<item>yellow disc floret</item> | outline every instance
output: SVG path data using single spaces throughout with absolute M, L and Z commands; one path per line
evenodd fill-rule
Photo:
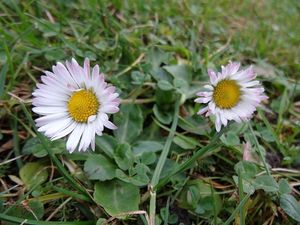
M 68 110 L 70 115 L 76 122 L 87 123 L 89 117 L 97 114 L 99 106 L 99 103 L 97 98 L 93 92 L 89 90 L 81 90 L 73 93 L 68 102 Z
M 240 87 L 235 80 L 230 80 L 224 79 L 226 80 L 222 80 L 219 82 L 218 83 L 214 89 L 213 94 L 213 99 L 216 105 L 220 108 L 225 109 L 229 109 L 235 106 L 239 102 L 240 98 L 241 90 L 240 92 Z

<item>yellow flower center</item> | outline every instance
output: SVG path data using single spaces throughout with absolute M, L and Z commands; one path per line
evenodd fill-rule
M 87 123 L 89 117 L 93 115 L 96 115 L 99 108 L 99 103 L 97 98 L 93 92 L 89 90 L 79 90 L 81 91 L 74 92 L 72 96 L 70 98 L 68 102 L 68 109 L 69 113 L 73 119 L 77 122 L 83 122 Z
M 240 90 L 240 86 L 233 80 L 225 80 L 227 79 L 220 81 L 214 89 L 213 94 L 213 99 L 216 105 L 220 108 L 225 109 L 229 109 L 235 106 L 239 102 L 240 98 L 241 91 Z

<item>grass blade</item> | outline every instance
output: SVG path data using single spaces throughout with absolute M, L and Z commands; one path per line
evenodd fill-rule
M 150 225 L 155 225 L 155 221 L 156 201 L 156 185 L 158 184 L 160 176 L 162 170 L 168 155 L 170 147 L 174 137 L 177 126 L 180 103 L 180 98 L 178 98 L 177 103 L 176 101 L 175 108 L 173 122 L 166 142 L 156 167 L 150 184 L 150 207 L 149 211 L 150 221 Z

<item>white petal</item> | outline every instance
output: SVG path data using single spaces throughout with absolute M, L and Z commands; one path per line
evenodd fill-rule
M 54 92 L 50 90 L 42 89 L 36 89 L 32 94 L 33 96 L 38 97 L 43 97 L 48 99 L 49 97 L 49 99 L 58 100 L 63 100 L 68 99 L 68 94 L 58 93 Z
M 203 91 L 205 92 L 200 92 L 196 93 L 197 96 L 202 97 L 207 97 L 212 96 L 213 92 L 209 91 Z
M 97 116 L 95 115 L 91 115 L 93 116 L 89 116 L 88 119 L 88 123 L 91 123 L 96 120 Z
M 80 150 L 86 151 L 91 142 L 92 137 L 91 134 L 91 126 L 87 125 L 84 130 L 82 136 L 79 147 L 78 146 L 78 151 L 82 151 Z
M 227 76 L 233 75 L 239 70 L 240 64 L 241 63 L 235 62 L 231 62 L 226 66 L 226 70 Z
M 73 79 L 76 83 L 79 86 L 77 87 L 82 87 L 82 86 L 85 82 L 84 83 L 85 78 L 83 68 L 78 65 L 77 61 L 73 58 L 71 61 L 71 62 L 66 61 L 66 66 Z
M 259 85 L 259 81 L 255 80 L 256 81 L 245 82 L 247 83 L 241 83 L 241 85 L 243 88 L 248 87 L 252 87 L 258 85 Z
M 242 70 L 231 76 L 232 79 L 243 81 L 247 81 L 251 80 L 255 78 L 256 74 L 255 74 L 252 66 L 249 67 L 244 70 Z
M 220 117 L 217 113 L 216 117 L 215 126 L 217 132 L 219 132 L 221 129 L 221 123 L 222 125 L 220 118 Z
M 92 70 L 92 79 L 94 83 L 98 77 L 99 75 L 100 77 L 99 72 L 99 66 L 97 65 L 95 65 Z
M 115 113 L 119 111 L 119 108 L 115 106 L 111 105 L 100 105 L 100 107 L 99 111 L 105 113 Z
M 227 125 L 227 121 L 225 113 L 223 111 L 225 110 L 221 110 L 219 114 L 220 115 L 220 119 L 223 125 L 226 126 Z
M 70 124 L 72 120 L 71 119 L 67 117 L 64 117 L 58 120 L 52 120 L 51 122 L 44 125 L 38 128 L 39 133 L 40 132 L 44 132 L 46 136 L 51 137 L 57 132 L 66 127 Z
M 94 136 L 91 141 L 91 148 L 94 152 L 95 150 L 95 136 Z
M 56 140 L 66 136 L 73 131 L 78 124 L 77 122 L 73 121 L 69 126 L 62 130 L 58 132 L 58 133 L 51 137 L 52 142 L 54 140 Z
M 71 75 L 66 68 L 62 63 L 58 62 L 57 65 L 52 67 L 54 73 L 58 75 L 59 79 L 57 79 L 63 81 L 67 84 L 69 84 L 73 86 L 76 86 L 76 83 Z
M 51 106 L 66 107 L 67 103 L 67 101 L 62 101 L 64 100 L 58 101 L 59 100 L 48 99 L 40 97 L 41 98 L 34 98 L 32 101 L 32 105 L 35 106 Z
M 53 121 L 62 119 L 68 116 L 68 113 L 64 112 L 63 113 L 59 113 L 47 115 L 39 118 L 35 120 L 36 123 L 38 127 L 39 127 L 52 122 Z
M 215 85 L 217 80 L 217 76 L 215 72 L 213 70 L 209 69 L 208 70 L 208 76 L 209 74 L 211 84 Z
M 204 89 L 205 88 L 212 91 L 213 90 L 214 90 L 213 86 L 209 85 L 204 85 Z
M 215 114 L 216 112 L 215 113 L 216 107 L 216 106 L 214 102 L 212 100 L 208 105 L 209 107 L 209 111 L 210 109 L 211 113 Z
M 71 153 L 76 150 L 78 144 L 83 132 L 85 127 L 84 124 L 77 124 L 77 125 L 72 132 L 68 138 L 66 146 L 68 151 Z
M 103 122 L 104 126 L 112 130 L 118 129 L 117 128 L 117 126 L 108 120 L 107 120 Z
M 197 114 L 200 115 L 201 115 L 208 111 L 208 106 L 205 107 L 200 110 L 199 110 Z
M 45 136 L 50 137 L 50 138 L 54 136 L 56 134 L 62 130 L 63 130 L 67 127 L 70 126 L 73 121 L 71 118 L 65 118 L 67 119 L 55 121 L 49 124 L 50 126 L 51 124 L 51 127 L 45 131 Z
M 52 74 L 51 76 L 47 75 L 45 76 L 41 76 L 41 79 L 44 84 L 51 86 L 55 86 L 60 88 L 63 89 L 69 90 L 68 86 L 65 83 L 58 80 L 54 78 L 55 75 L 53 73 L 53 77 Z
M 203 98 L 199 97 L 201 98 L 196 98 L 194 101 L 198 103 L 209 103 L 207 102 L 211 101 L 212 98 L 210 97 Z
M 95 131 L 97 135 L 101 136 L 104 129 L 104 126 L 101 118 L 101 114 L 97 116 L 99 117 L 97 118 Z
M 84 63 L 84 69 L 83 69 L 85 73 L 87 78 L 91 77 L 90 76 L 90 60 L 87 58 L 85 58 Z
M 55 107 L 39 106 L 41 107 L 36 107 L 32 108 L 32 111 L 38 114 L 43 115 L 49 115 L 55 113 L 60 113 L 67 112 L 67 109 L 64 107 Z

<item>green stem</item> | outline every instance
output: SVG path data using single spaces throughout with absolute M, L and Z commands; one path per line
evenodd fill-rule
M 242 176 L 241 173 L 241 172 L 242 171 L 238 170 L 238 178 L 239 194 L 239 198 L 242 199 L 244 198 L 243 181 Z M 245 218 L 244 207 L 241 207 L 240 210 L 240 225 L 245 225 Z
M 171 177 L 190 168 L 196 160 L 197 160 L 201 157 L 209 152 L 211 152 L 217 148 L 221 146 L 221 144 L 219 143 L 217 143 L 221 135 L 226 131 L 227 131 L 227 128 L 223 128 L 219 133 L 216 133 L 208 145 L 197 150 L 195 154 L 190 158 L 183 163 L 176 169 L 162 180 L 158 183 L 156 187 L 157 189 L 163 186 L 168 182 Z
M 56 166 L 59 172 L 64 176 L 66 180 L 68 180 L 73 187 L 89 198 L 91 198 L 90 197 L 86 190 L 74 180 L 74 179 L 68 172 L 64 167 L 62 164 L 48 146 L 47 142 L 45 140 L 44 136 L 38 132 L 35 126 L 35 124 L 29 112 L 23 103 L 21 103 L 21 106 L 27 118 L 34 128 L 36 132 L 37 136 L 37 137 L 40 141 L 42 145 L 48 153 L 49 156 Z
M 180 104 L 180 98 L 178 98 L 177 103 L 176 101 L 175 108 L 173 122 L 166 142 L 160 157 L 157 165 L 154 172 L 152 179 L 150 183 L 150 204 L 149 211 L 150 221 L 150 225 L 155 225 L 155 221 L 156 203 L 156 185 L 158 184 L 160 176 L 161 173 L 166 160 L 169 152 L 170 147 L 174 137 L 178 121 L 178 117 Z
M 262 161 L 266 171 L 268 175 L 270 175 L 270 171 L 268 166 L 267 165 L 265 158 L 259 146 L 259 144 L 256 136 L 254 132 L 250 123 L 248 123 L 248 126 L 255 141 L 255 144 L 258 152 Z

